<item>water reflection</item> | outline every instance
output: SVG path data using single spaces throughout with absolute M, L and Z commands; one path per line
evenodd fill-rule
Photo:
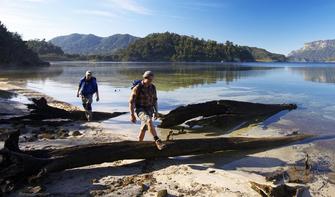
M 300 74 L 303 75 L 304 79 L 304 80 L 309 81 L 321 83 L 335 83 L 335 67 L 297 67 L 295 68 L 290 68 L 292 71 Z
M 43 81 L 48 79 L 57 82 L 72 84 L 77 84 L 79 80 L 88 69 L 92 70 L 98 78 L 98 81 L 117 88 L 128 88 L 133 80 L 141 78 L 141 74 L 146 70 L 153 70 L 156 74 L 156 78 L 155 82 L 159 90 L 164 91 L 172 91 L 182 87 L 192 87 L 205 84 L 213 84 L 219 81 L 223 81 L 227 84 L 242 79 L 252 77 L 261 77 L 265 76 L 275 69 L 284 73 L 285 69 L 303 76 L 306 81 L 325 83 L 335 83 L 335 67 L 327 64 L 319 65 L 310 64 L 312 65 L 293 64 L 285 63 L 281 64 L 267 63 L 245 63 L 241 64 L 235 63 L 180 63 L 126 63 L 98 62 L 94 63 L 90 62 L 55 62 L 49 67 L 45 67 L 29 69 L 17 69 L 13 68 L 7 69 L 0 69 L 0 77 L 18 80 L 36 80 Z
M 8 78 L 9 80 L 16 81 L 24 82 L 28 80 L 44 80 L 52 78 L 59 76 L 63 73 L 63 68 L 59 67 L 43 67 L 37 68 L 39 67 L 27 68 L 20 68 L 10 67 L 8 68 L 0 68 L 0 78 Z
M 1 72 L 0 77 L 13 78 L 13 79 L 40 80 L 50 79 L 57 82 L 76 84 L 88 68 L 93 71 L 97 77 L 99 82 L 121 88 L 129 87 L 134 79 L 140 79 L 143 72 L 150 69 L 156 74 L 156 78 L 155 82 L 159 90 L 164 91 L 171 91 L 183 87 L 188 87 L 206 84 L 212 84 L 218 81 L 224 81 L 228 83 L 247 77 L 255 77 L 265 75 L 269 70 L 276 69 L 275 67 L 251 66 L 232 64 L 217 64 L 209 63 L 205 64 L 201 63 L 132 63 L 98 63 L 76 62 L 58 62 L 47 68 L 41 68 L 38 70 L 6 70 L 5 72 Z
M 173 64 L 169 65 L 154 67 L 149 68 L 156 74 L 156 78 L 155 82 L 159 90 L 168 91 L 172 91 L 179 88 L 184 87 L 189 87 L 206 84 L 212 84 L 218 81 L 224 81 L 228 84 L 239 79 L 249 77 L 254 77 L 258 76 L 265 75 L 268 70 L 275 69 L 272 67 L 261 67 L 243 66 L 231 64 L 198 64 L 194 65 L 184 64 Z M 150 69 L 143 67 L 137 67 L 139 68 L 123 69 L 118 72 L 122 75 L 126 77 L 126 81 L 121 82 L 120 86 L 127 86 L 131 80 L 138 79 L 145 69 Z

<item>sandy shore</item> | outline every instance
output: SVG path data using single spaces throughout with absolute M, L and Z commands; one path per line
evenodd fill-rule
M 302 185 L 307 188 L 303 196 L 332 196 L 335 192 L 335 176 L 333 172 L 335 168 L 334 164 L 335 158 L 334 152 L 323 151 L 316 148 L 313 142 L 296 144 L 280 148 L 258 152 L 253 152 L 246 150 L 241 152 L 208 154 L 208 155 L 178 157 L 148 161 L 142 160 L 126 160 L 67 170 L 61 173 L 54 173 L 42 179 L 37 186 L 28 186 L 12 194 L 13 196 L 20 195 L 25 196 L 30 195 L 77 196 L 152 196 L 163 195 L 166 190 L 169 196 L 261 196 L 251 188 L 251 181 L 263 184 L 274 185 L 265 178 L 267 174 L 293 166 L 304 160 L 308 153 L 312 165 L 311 178 L 306 184 L 286 183 L 290 185 Z M 0 125 L 1 132 L 23 127 L 25 132 L 20 138 L 20 148 L 27 149 L 59 148 L 81 144 L 111 142 L 134 139 L 120 132 L 104 128 L 102 124 L 95 122 L 86 123 L 82 122 L 73 122 L 65 125 L 51 127 L 45 124 L 45 128 L 20 125 Z M 32 90 L 28 90 L 19 82 L 9 83 L 3 78 L 0 82 L 0 90 L 10 92 L 18 96 L 22 96 L 22 100 L 18 99 L 9 99 L 3 95 L 0 99 L 1 119 L 24 114 L 28 112 L 22 102 L 27 98 L 45 96 L 51 105 L 61 107 L 69 110 L 75 108 L 69 104 L 56 100 L 41 93 Z M 267 136 L 280 135 L 280 133 L 264 133 L 248 128 L 232 132 L 229 136 Z M 46 129 L 61 134 L 52 137 L 44 134 Z M 38 134 L 33 137 L 32 133 Z

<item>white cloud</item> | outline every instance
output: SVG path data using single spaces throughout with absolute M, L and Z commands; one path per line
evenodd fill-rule
M 139 4 L 132 0 L 107 0 L 114 6 L 116 6 L 116 8 L 121 9 L 121 10 L 130 12 L 143 15 L 151 15 L 153 14 L 152 11 Z
M 46 38 L 51 38 L 59 34 L 59 31 L 68 32 L 67 27 L 58 25 L 66 21 L 60 17 L 55 19 L 51 19 L 46 15 L 41 14 L 41 13 L 36 11 L 34 4 L 27 1 L 39 1 L 37 0 L 22 0 L 16 1 L 4 0 L 0 0 L 0 19 L 3 24 L 7 27 L 9 31 L 16 32 L 22 35 L 23 39 Z
M 33 2 L 37 3 L 46 2 L 46 0 L 21 0 L 24 1 L 29 2 Z
M 75 10 L 74 12 L 78 14 L 94 15 L 95 16 L 111 17 L 115 17 L 119 16 L 115 14 L 114 13 L 102 10 Z
M 72 3 L 66 4 L 64 0 L 0 0 L 0 20 L 10 31 L 17 32 L 23 36 L 23 39 L 44 38 L 49 39 L 56 36 L 75 32 L 82 33 L 97 33 L 109 35 L 111 30 L 109 26 L 103 25 L 106 21 L 110 24 L 117 24 L 112 30 L 117 31 L 127 32 L 121 21 L 129 21 L 134 20 L 137 18 L 128 16 L 128 14 L 144 15 L 148 15 L 152 14 L 152 11 L 144 7 L 137 2 L 130 0 L 103 0 L 93 3 L 71 4 Z
M 222 4 L 224 3 L 222 2 L 217 3 L 208 1 L 201 2 L 191 1 L 187 2 L 181 1 L 179 2 L 179 6 L 185 9 L 195 10 L 202 11 L 210 11 L 214 9 L 219 9 L 226 8 L 226 5 Z

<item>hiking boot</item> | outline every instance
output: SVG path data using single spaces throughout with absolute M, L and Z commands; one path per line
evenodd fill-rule
M 165 148 L 166 146 L 166 144 L 165 144 L 159 139 L 155 141 L 156 146 L 158 150 L 161 150 Z

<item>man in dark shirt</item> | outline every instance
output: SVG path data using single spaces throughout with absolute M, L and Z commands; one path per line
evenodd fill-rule
M 88 121 L 91 121 L 92 119 L 92 107 L 91 105 L 93 101 L 93 95 L 96 94 L 96 101 L 99 101 L 99 98 L 98 85 L 95 77 L 92 76 L 92 72 L 87 70 L 85 75 L 80 81 L 77 93 L 77 97 L 81 96 L 82 102 L 82 104 L 85 110 L 85 114 Z

